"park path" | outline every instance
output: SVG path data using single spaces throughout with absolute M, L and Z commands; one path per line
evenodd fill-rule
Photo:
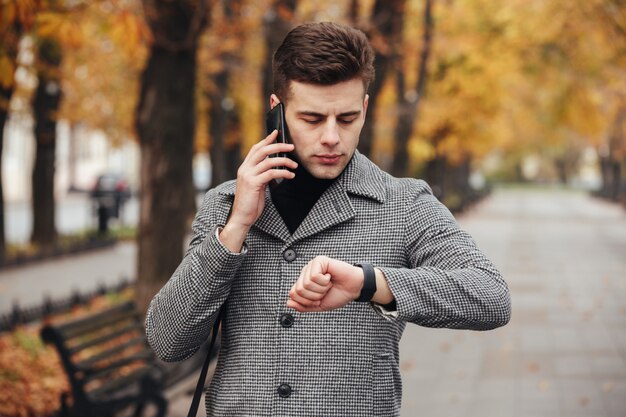
M 621 417 L 626 416 L 626 209 L 592 198 L 585 193 L 552 189 L 500 189 L 469 212 L 459 216 L 460 225 L 472 234 L 478 244 L 501 270 L 510 288 L 513 308 L 512 320 L 506 327 L 488 332 L 455 331 L 407 326 L 401 345 L 401 366 L 404 386 L 402 416 L 457 417 Z
M 512 292 L 513 318 L 506 327 L 488 332 L 481 332 L 429 329 L 408 325 L 401 343 L 401 369 L 403 377 L 403 417 L 622 417 L 626 415 L 626 209 L 592 198 L 585 193 L 555 189 L 529 189 L 511 188 L 497 190 L 488 198 L 458 218 L 461 226 L 472 234 L 479 245 L 501 270 Z M 32 266 L 0 271 L 0 315 L 16 298 L 23 305 L 40 302 L 44 294 L 66 296 L 71 289 L 92 290 L 100 283 L 115 283 L 123 276 L 134 276 L 136 250 L 134 244 L 124 243 L 112 248 L 84 255 L 43 262 Z M 195 383 L 190 379 L 190 385 L 172 399 L 169 417 L 185 416 L 191 398 L 184 392 Z

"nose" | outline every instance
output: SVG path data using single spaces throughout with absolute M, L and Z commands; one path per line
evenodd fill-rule
M 323 133 L 322 131 L 321 143 L 326 146 L 331 147 L 336 146 L 340 142 L 340 138 L 338 128 L 336 121 L 329 121 L 325 127 Z

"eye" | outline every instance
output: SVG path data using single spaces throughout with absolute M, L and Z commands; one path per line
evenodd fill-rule
M 321 119 L 317 118 L 304 118 L 303 121 L 308 124 L 315 125 L 320 123 L 321 121 Z
M 352 124 L 356 119 L 356 117 L 352 117 L 348 118 L 342 118 L 338 119 L 339 123 L 347 125 Z

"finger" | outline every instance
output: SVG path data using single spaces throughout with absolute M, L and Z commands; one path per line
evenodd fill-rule
M 306 306 L 296 302 L 296 301 L 290 299 L 290 300 L 287 301 L 287 307 L 294 309 L 299 312 L 317 312 L 324 311 L 318 306 Z
M 300 296 L 297 291 L 295 289 L 291 290 L 289 294 L 291 300 L 303 306 L 310 307 L 318 306 L 320 305 L 320 301 L 316 300 L 311 300 L 307 298 Z
M 263 142 L 259 143 L 263 145 L 253 150 L 249 153 L 250 157 L 250 162 L 256 165 L 262 161 L 270 155 L 280 153 L 287 153 L 293 151 L 295 145 L 288 143 L 274 143 L 264 144 Z
M 316 274 L 311 276 L 311 282 L 315 284 L 319 287 L 323 288 L 324 291 L 327 291 L 332 285 L 331 279 L 331 275 L 329 274 Z M 313 290 L 312 287 L 311 290 Z
M 248 160 L 263 146 L 270 144 L 276 140 L 278 133 L 277 129 L 268 134 L 265 138 L 258 142 L 253 145 L 248 152 L 248 153 L 244 159 L 244 162 Z
M 312 291 L 306 288 L 305 287 L 306 283 L 298 282 L 293 290 L 293 292 L 303 299 L 314 301 L 318 301 L 322 299 L 325 295 L 327 291 L 318 292 Z
M 295 170 L 298 166 L 297 162 L 296 162 L 289 158 L 285 157 L 269 157 L 259 163 L 255 167 L 255 171 L 257 171 L 257 175 L 261 173 L 270 169 L 281 167 L 285 167 L 290 168 Z
M 311 269 L 310 273 L 313 277 L 313 275 L 324 274 L 327 272 L 328 268 L 328 258 L 323 256 L 317 256 L 310 261 Z
M 330 283 L 330 278 L 317 276 L 312 276 L 309 280 L 305 280 L 302 285 L 303 290 L 312 292 L 320 294 L 326 294 L 331 287 L 332 287 L 332 283 Z
M 280 178 L 287 179 L 293 179 L 296 174 L 291 171 L 282 169 L 270 169 L 261 174 L 257 177 L 259 182 L 265 184 L 269 183 L 272 180 Z

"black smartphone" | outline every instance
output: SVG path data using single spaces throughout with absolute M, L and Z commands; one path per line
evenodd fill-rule
M 280 102 L 270 110 L 266 115 L 266 134 L 268 135 L 275 130 L 278 130 L 278 135 L 276 139 L 276 143 L 288 143 L 288 134 L 285 119 L 283 103 Z M 271 154 L 270 157 L 286 157 L 286 153 L 277 153 L 275 154 Z M 275 183 L 280 183 L 283 178 L 278 178 Z M 285 167 L 276 167 L 279 169 L 285 169 Z
M 280 102 L 266 114 L 266 134 L 268 135 L 274 131 L 274 130 L 278 130 L 278 135 L 276 141 L 278 143 L 288 143 L 284 111 L 284 106 Z M 270 155 L 270 157 L 277 157 L 275 156 L 285 157 L 284 153 Z

